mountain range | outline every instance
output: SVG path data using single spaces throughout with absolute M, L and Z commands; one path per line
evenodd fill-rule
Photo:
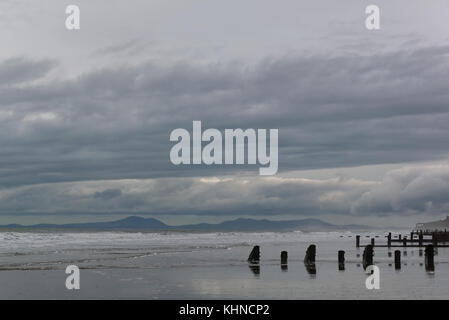
M 78 223 L 64 224 L 38 224 L 26 226 L 18 224 L 0 225 L 0 229 L 54 229 L 91 230 L 138 230 L 161 231 L 287 231 L 291 230 L 314 231 L 347 230 L 366 230 L 373 229 L 373 227 L 358 225 L 336 225 L 328 223 L 318 219 L 284 220 L 278 221 L 263 219 L 261 220 L 240 218 L 215 224 L 205 223 L 193 224 L 174 226 L 168 225 L 154 218 L 146 218 L 135 216 L 131 216 L 120 220 L 105 222 Z

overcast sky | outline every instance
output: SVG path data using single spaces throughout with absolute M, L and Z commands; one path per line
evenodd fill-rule
M 0 223 L 24 223 L 110 220 L 131 214 L 152 216 L 173 224 L 221 220 L 244 216 L 275 219 L 313 217 L 336 223 L 413 226 L 417 222 L 437 219 L 449 213 L 449 30 L 449 3 L 445 1 L 314 1 L 222 0 L 144 1 L 92 0 L 64 1 L 2 0 L 0 6 Z M 259 177 L 258 166 L 173 166 L 169 160 L 170 132 L 177 127 L 191 130 L 192 120 L 201 120 L 204 128 L 279 128 L 279 171 L 275 177 Z M 81 8 L 81 31 L 68 31 L 65 27 L 65 6 L 76 3 Z M 370 31 L 365 28 L 365 6 L 376 3 L 381 9 L 381 30 Z

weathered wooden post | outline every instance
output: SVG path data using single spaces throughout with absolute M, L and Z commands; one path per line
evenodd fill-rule
M 356 248 L 359 248 L 360 246 L 360 235 L 356 235 Z
M 260 247 L 258 246 L 254 246 L 248 258 L 248 262 L 251 263 L 259 263 L 260 259 Z
M 369 265 L 373 265 L 373 254 L 374 256 L 373 246 L 371 245 L 367 245 L 364 250 L 363 255 L 363 268 L 366 269 Z
M 423 235 L 422 230 L 419 234 L 419 247 L 422 247 L 423 243 Z
M 403 246 L 406 247 L 407 245 L 407 239 L 405 236 L 403 239 Z
M 432 245 L 427 245 L 425 249 L 425 265 L 426 271 L 433 271 L 435 270 L 434 263 L 434 246 Z
M 307 248 L 306 253 L 304 260 L 304 262 L 310 263 L 314 263 L 315 262 L 316 252 L 316 246 L 313 244 L 312 244 Z
M 306 253 L 304 260 L 305 267 L 309 274 L 316 274 L 315 258 L 316 256 L 316 246 L 313 244 L 307 248 Z
M 391 246 L 391 233 L 390 231 L 387 237 L 387 245 L 389 249 Z
M 287 251 L 282 251 L 281 254 L 281 266 L 287 266 L 288 262 L 288 255 Z
M 375 244 L 375 238 L 371 238 L 371 244 L 374 248 Z
M 395 269 L 397 270 L 401 269 L 401 254 L 400 250 L 395 250 L 395 258 L 394 256 Z
M 339 270 L 345 270 L 345 259 L 344 254 L 345 256 L 345 251 L 341 250 L 339 250 L 338 253 L 338 264 Z

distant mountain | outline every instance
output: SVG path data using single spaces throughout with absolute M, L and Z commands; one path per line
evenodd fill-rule
M 244 231 L 271 230 L 318 230 L 339 229 L 344 226 L 338 226 L 327 223 L 317 219 L 288 220 L 278 221 L 274 221 L 265 219 L 261 220 L 239 218 L 235 220 L 227 221 L 217 224 L 210 224 L 202 223 L 204 224 L 185 225 L 181 227 L 190 230 L 226 230 L 233 231 L 231 230 Z
M 288 220 L 276 221 L 264 219 L 260 220 L 252 219 L 245 219 L 241 218 L 214 224 L 203 223 L 177 226 L 171 226 L 153 218 L 147 218 L 131 216 L 120 220 L 108 222 L 79 223 L 65 224 L 39 224 L 27 226 L 17 224 L 1 225 L 0 229 L 60 229 L 93 230 L 140 230 L 163 231 L 287 231 L 292 230 L 315 231 L 348 230 L 366 230 L 373 229 L 372 227 L 360 225 L 335 225 L 316 219 Z

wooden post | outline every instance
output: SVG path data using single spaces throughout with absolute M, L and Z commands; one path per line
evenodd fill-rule
M 435 246 L 436 248 L 437 244 L 437 238 L 435 233 L 432 233 L 432 242 L 433 246 Z
M 306 256 L 305 254 L 304 262 L 309 263 L 315 263 L 316 251 L 316 247 L 313 243 L 311 246 L 310 244 L 306 251 Z
M 363 268 L 366 269 L 369 265 L 373 265 L 373 254 L 374 256 L 373 246 L 371 245 L 367 245 L 364 250 L 363 255 Z
M 260 259 L 260 247 L 258 246 L 254 246 L 248 258 L 248 262 L 251 263 L 259 263 Z
M 425 265 L 426 271 L 433 271 L 435 270 L 434 263 L 434 246 L 432 245 L 427 245 L 425 249 Z
M 405 236 L 403 239 L 403 246 L 406 247 L 407 245 L 407 239 Z
M 402 239 L 402 235 L 400 233 L 398 237 L 399 237 L 399 241 L 400 240 Z
M 339 250 L 338 253 L 338 264 L 339 270 L 345 270 L 345 259 L 344 254 L 345 256 L 345 251 L 341 250 Z
M 375 238 L 371 238 L 371 244 L 374 248 L 375 244 Z
M 419 235 L 419 246 L 420 248 L 423 244 L 423 235 L 422 230 Z
M 283 271 L 287 271 L 288 269 L 288 255 L 287 251 L 282 251 L 281 254 L 280 259 L 281 257 L 281 270 Z
M 391 233 L 390 231 L 387 237 L 387 245 L 390 249 L 391 245 Z
M 316 274 L 315 258 L 316 256 L 316 246 L 313 244 L 307 248 L 306 253 L 304 260 L 304 262 L 306 269 L 309 274 Z
M 395 269 L 397 270 L 401 269 L 401 254 L 400 250 L 395 250 L 395 259 L 394 257 Z
M 356 235 L 356 248 L 359 248 L 360 246 L 360 235 Z
M 288 263 L 288 255 L 287 251 L 282 251 L 281 254 L 281 265 L 287 265 Z

